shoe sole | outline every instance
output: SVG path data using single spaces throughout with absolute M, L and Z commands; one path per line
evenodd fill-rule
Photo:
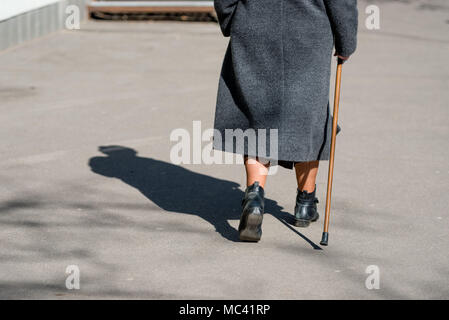
M 319 215 L 317 212 L 317 216 L 316 218 L 312 220 L 300 219 L 295 219 L 294 225 L 297 227 L 303 227 L 301 228 L 309 227 L 312 221 L 313 222 L 317 221 L 319 219 Z
M 246 228 L 240 231 L 239 238 L 240 236 L 240 240 L 250 242 L 258 242 L 261 238 L 261 234 L 260 227 L 262 223 L 263 218 L 263 214 L 257 214 L 251 213 L 247 215 L 246 220 Z

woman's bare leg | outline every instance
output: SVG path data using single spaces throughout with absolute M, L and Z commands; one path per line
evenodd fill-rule
M 265 187 L 266 178 L 269 170 L 270 163 L 261 162 L 258 160 L 254 158 L 249 157 L 245 157 L 244 161 L 247 177 L 247 186 L 251 186 L 254 182 L 258 181 L 260 186 L 263 188 Z
M 315 190 L 316 178 L 318 170 L 319 165 L 319 161 L 314 161 L 310 162 L 305 162 L 295 163 L 295 167 L 298 189 L 302 191 L 307 191 L 305 192 L 310 193 Z

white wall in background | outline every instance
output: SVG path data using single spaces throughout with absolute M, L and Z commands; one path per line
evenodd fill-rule
M 7 19 L 26 12 L 48 5 L 60 1 L 58 0 L 0 0 L 0 21 Z
M 68 27 L 66 23 L 69 14 L 65 12 L 67 7 L 73 5 L 77 6 L 80 10 L 80 22 L 87 17 L 86 3 L 91 0 L 0 0 L 0 51 L 18 44 Z

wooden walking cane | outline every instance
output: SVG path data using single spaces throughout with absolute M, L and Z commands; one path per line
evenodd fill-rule
M 324 246 L 328 246 L 328 241 L 329 233 L 328 235 L 330 213 L 331 201 L 331 197 L 333 177 L 333 173 L 335 152 L 336 137 L 337 131 L 338 115 L 340 95 L 341 80 L 341 76 L 343 61 L 342 59 L 338 58 L 335 87 L 333 117 L 332 132 L 329 165 L 328 178 L 327 191 L 325 212 L 324 227 L 320 244 Z

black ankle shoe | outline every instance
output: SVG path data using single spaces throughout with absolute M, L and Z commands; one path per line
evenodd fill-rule
M 240 240 L 247 241 L 256 242 L 260 240 L 262 233 L 262 229 L 261 229 L 263 217 L 264 209 L 264 189 L 258 184 L 260 183 L 256 181 L 253 185 L 249 186 L 246 190 L 245 195 L 242 201 L 242 213 L 238 230 L 239 232 Z
M 294 213 L 295 217 L 295 226 L 300 227 L 309 227 L 310 223 L 318 220 L 319 216 L 317 210 L 317 206 L 318 200 L 315 196 L 315 190 L 311 193 L 307 193 L 306 191 L 302 191 L 298 189 L 298 192 L 296 200 L 296 204 Z

